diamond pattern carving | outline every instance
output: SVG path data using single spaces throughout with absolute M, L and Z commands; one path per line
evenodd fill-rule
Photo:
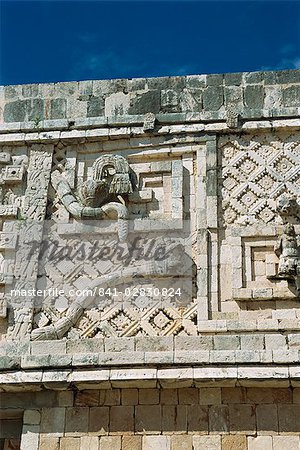
M 267 223 L 275 219 L 276 199 L 284 192 L 295 196 L 300 196 L 300 187 L 296 180 L 300 179 L 300 155 L 299 134 L 295 133 L 289 136 L 277 133 L 250 135 L 243 136 L 238 139 L 232 135 L 221 137 L 219 141 L 219 149 L 222 156 L 222 193 L 224 217 L 225 223 L 246 223 L 258 221 Z

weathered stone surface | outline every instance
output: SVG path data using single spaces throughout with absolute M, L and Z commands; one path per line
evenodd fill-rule
M 139 404 L 153 404 L 151 405 L 159 404 L 160 391 L 157 389 L 140 389 L 139 392 Z
M 99 450 L 99 438 L 95 436 L 82 436 L 80 439 L 80 450 L 86 450 L 84 449 L 95 450 Z
M 232 426 L 229 428 L 229 410 L 228 406 L 224 405 L 217 405 L 219 406 L 212 405 L 209 409 L 209 431 L 212 433 L 217 434 L 221 434 L 225 432 L 229 432 L 229 429 L 234 429 Z
M 263 86 L 259 85 L 250 85 L 245 87 L 244 96 L 244 102 L 246 107 L 254 109 L 259 109 L 263 108 L 264 102 L 264 90 Z
M 122 450 L 140 450 L 142 447 L 142 436 L 123 436 L 122 439 Z
M 192 436 L 189 436 L 185 435 L 183 436 L 172 436 L 171 439 L 171 450 L 192 450 L 193 446 L 192 448 Z
M 44 437 L 44 435 L 42 434 L 40 435 L 39 448 L 41 450 L 59 450 L 59 438 L 51 437 Z
M 272 435 L 278 433 L 278 422 L 277 405 L 276 404 L 272 405 L 257 405 L 256 410 L 257 422 L 257 426 L 258 434 Z
M 58 437 L 63 436 L 65 427 L 65 408 L 42 408 L 41 419 L 40 431 L 47 437 Z
M 41 415 L 39 411 L 37 410 L 26 410 L 24 413 L 23 419 L 23 423 L 26 425 L 36 425 L 40 424 L 41 419 Z
M 104 435 L 108 434 L 109 430 L 109 407 L 105 406 L 101 407 L 91 407 L 89 410 L 89 419 L 88 432 L 91 434 L 98 435 L 96 436 Z
M 208 432 L 209 422 L 208 407 L 199 405 L 191 405 L 187 410 L 187 418 L 188 432 L 192 434 L 207 434 Z
M 238 435 L 231 435 L 225 436 L 226 435 L 222 436 L 222 450 L 247 450 L 247 438 L 246 436 Z
M 27 100 L 18 100 L 13 102 L 7 103 L 4 107 L 4 120 L 7 122 L 21 122 L 25 121 L 28 102 Z
M 196 450 L 201 450 L 208 449 L 208 448 L 212 450 L 221 450 L 221 436 L 194 436 L 193 439 L 193 449 Z
M 143 449 L 148 450 L 170 450 L 170 437 L 168 436 L 143 436 L 142 447 Z
M 89 408 L 85 407 L 74 407 L 72 408 L 66 408 L 66 419 L 65 432 L 66 436 L 79 436 L 88 433 L 89 417 Z
M 248 449 L 251 450 L 272 450 L 272 437 L 270 436 L 259 436 L 257 437 L 248 437 Z
M 66 118 L 66 99 L 62 98 L 58 98 L 56 99 L 52 99 L 51 102 L 51 109 L 50 118 L 53 119 L 62 119 Z
M 209 86 L 203 90 L 203 104 L 204 110 L 209 110 L 216 111 L 220 109 L 223 104 L 224 99 L 223 98 L 223 88 L 218 86 Z
M 60 449 L 65 450 L 80 450 L 80 438 L 76 438 L 64 437 L 60 439 Z
M 119 434 L 123 435 L 128 434 L 134 434 L 134 406 L 112 406 L 110 409 L 110 434 Z
M 144 434 L 155 434 L 160 433 L 161 427 L 161 405 L 138 405 L 135 409 L 136 424 L 135 425 L 137 433 Z
M 100 438 L 100 450 L 121 450 L 121 436 L 104 436 Z

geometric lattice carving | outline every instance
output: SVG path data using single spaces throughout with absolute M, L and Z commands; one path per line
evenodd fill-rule
M 224 136 L 218 141 L 222 156 L 222 192 L 224 219 L 227 224 L 234 223 L 251 223 L 257 221 L 267 223 L 273 221 L 276 215 L 276 201 L 281 194 L 286 193 L 296 196 L 300 196 L 300 187 L 298 181 L 300 177 L 300 154 L 299 133 L 295 133 L 289 136 L 271 133 L 265 133 L 261 135 L 245 135 L 238 139 L 233 135 Z

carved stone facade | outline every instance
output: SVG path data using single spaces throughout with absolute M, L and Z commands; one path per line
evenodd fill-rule
M 0 130 L 0 357 L 0 436 L 0 448 L 40 450 L 52 449 L 139 450 L 258 449 L 299 448 L 300 308 L 299 236 L 300 232 L 300 114 L 290 92 L 300 92 L 300 71 L 283 72 L 184 77 L 156 80 L 136 80 L 81 82 L 54 86 L 6 87 L 7 96 L 0 101 L 4 114 Z M 69 116 L 58 121 L 48 117 L 48 108 L 39 122 L 17 122 L 11 106 L 13 91 L 21 104 L 25 95 L 40 92 L 42 104 L 66 104 Z M 105 110 L 90 118 L 82 99 L 84 89 L 99 94 L 105 87 Z M 159 96 L 159 108 L 145 98 Z M 275 93 L 282 103 L 271 104 Z M 81 109 L 73 109 L 76 101 L 81 101 Z M 290 407 L 297 420 L 289 416 Z

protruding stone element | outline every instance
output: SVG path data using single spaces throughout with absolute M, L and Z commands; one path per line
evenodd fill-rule
M 144 118 L 143 129 L 146 133 L 146 131 L 150 131 L 154 130 L 154 129 L 156 118 L 155 114 L 150 112 L 151 113 L 147 113 Z
M 274 249 L 276 254 L 279 258 L 278 277 L 289 280 L 295 280 L 295 278 L 298 274 L 299 254 L 297 239 L 294 226 L 291 224 L 286 224 L 284 227 L 283 233 L 277 242 Z
M 240 125 L 240 114 L 236 106 L 234 105 L 228 105 L 226 109 L 226 123 L 228 127 L 234 129 L 239 127 Z

